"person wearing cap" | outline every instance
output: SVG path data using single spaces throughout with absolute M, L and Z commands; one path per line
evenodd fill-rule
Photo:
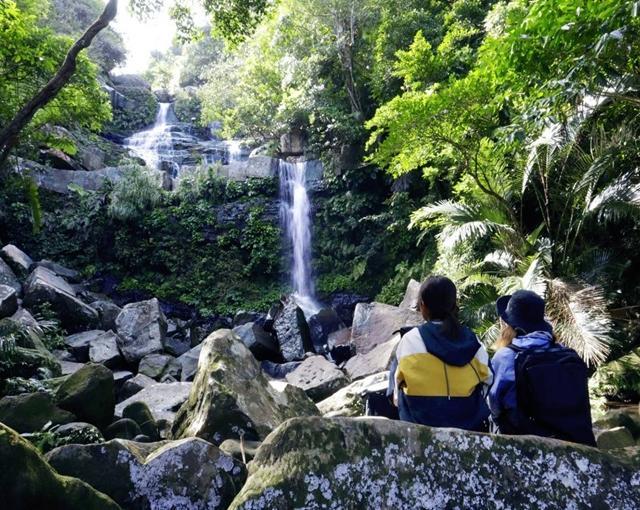
M 390 375 L 393 386 L 394 402 L 397 406 L 401 420 L 437 427 L 452 427 L 476 431 L 488 431 L 489 410 L 484 397 L 493 379 L 487 352 L 470 329 L 460 324 L 457 318 L 457 291 L 453 282 L 446 277 L 432 276 L 423 283 L 420 290 L 419 308 L 426 323 L 405 333 L 398 344 Z
M 519 290 L 512 295 L 499 298 L 495 305 L 501 322 L 501 337 L 497 343 L 498 349 L 491 362 L 494 372 L 494 382 L 489 392 L 488 400 L 493 422 L 502 434 L 532 434 L 556 438 L 594 445 L 587 382 L 587 368 L 575 351 L 556 343 L 551 324 L 545 320 L 545 301 L 533 291 Z M 520 377 L 527 378 L 522 386 L 517 382 Z

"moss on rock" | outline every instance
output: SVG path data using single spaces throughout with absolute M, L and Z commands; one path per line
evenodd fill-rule
M 250 478 L 229 508 L 235 510 L 297 508 L 314 509 L 405 508 L 599 508 L 634 509 L 640 506 L 640 480 L 638 455 L 630 455 L 619 458 L 595 449 L 555 440 L 523 436 L 519 437 L 493 436 L 452 429 L 434 429 L 402 422 L 382 419 L 316 418 L 290 419 L 267 437 L 250 466 Z
M 0 471 L 0 493 L 2 497 L 2 507 L 14 510 L 32 510 L 36 509 L 59 510 L 116 510 L 121 508 L 107 496 L 97 491 L 87 484 L 77 479 L 58 475 L 32 445 L 22 438 L 10 428 L 0 424 L 0 457 L 3 467 Z

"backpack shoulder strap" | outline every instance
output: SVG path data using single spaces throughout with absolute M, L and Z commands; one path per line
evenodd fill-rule
M 528 349 L 521 347 L 517 346 L 512 343 L 506 346 L 506 347 L 516 353 L 516 354 L 519 353 L 526 351 Z

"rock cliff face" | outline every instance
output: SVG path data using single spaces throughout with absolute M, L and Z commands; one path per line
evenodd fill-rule
M 451 429 L 435 429 L 386 419 L 298 418 L 285 422 L 265 440 L 249 468 L 249 479 L 229 508 L 236 510 L 262 510 L 292 508 L 318 509 L 323 508 L 347 509 L 366 508 L 384 509 L 497 508 L 611 508 L 630 510 L 640 507 L 640 472 L 638 468 L 638 452 L 627 459 L 614 457 L 595 449 L 558 441 L 531 437 L 492 436 Z

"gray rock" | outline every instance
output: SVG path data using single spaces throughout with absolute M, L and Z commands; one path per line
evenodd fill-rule
M 30 312 L 23 308 L 19 308 L 13 315 L 11 318 L 14 321 L 24 327 L 29 327 L 31 328 L 39 326 L 37 321 Z
M 323 416 L 328 417 L 349 417 L 364 416 L 365 412 L 365 404 L 362 396 L 365 392 L 385 388 L 388 386 L 389 371 L 371 375 L 367 377 L 354 382 L 345 387 L 323 400 L 317 403 L 317 406 Z
M 348 384 L 348 380 L 344 373 L 332 363 L 328 361 L 321 355 L 308 357 L 293 371 L 286 376 L 287 382 L 304 390 L 307 395 L 315 402 L 322 400 Z
M 263 375 L 257 362 L 251 353 L 231 330 L 218 330 L 209 336 L 203 344 L 198 370 L 188 400 L 179 410 L 172 429 L 173 438 L 197 436 L 218 444 L 226 439 L 237 438 L 244 433 L 247 440 L 260 440 L 278 425 L 287 419 L 296 416 L 317 414 L 317 408 L 300 389 L 280 381 L 270 381 Z
M 302 309 L 295 303 L 294 299 L 289 298 L 274 320 L 274 328 L 279 345 L 281 354 L 285 361 L 293 361 L 303 359 L 306 352 L 313 352 L 313 346 L 310 339 L 308 325 Z
M 285 379 L 288 374 L 292 372 L 302 364 L 301 361 L 282 363 L 276 363 L 266 360 L 262 361 L 260 365 L 262 370 L 270 377 L 276 379 Z
M 113 375 L 110 370 L 99 364 L 90 363 L 68 377 L 60 386 L 56 392 L 56 399 L 59 407 L 73 413 L 81 420 L 95 425 L 101 428 L 110 423 L 113 416 L 115 403 Z
M 60 424 L 77 421 L 75 416 L 71 413 L 56 406 L 50 394 L 42 392 L 35 393 L 26 393 L 13 396 L 6 396 L 0 399 L 0 422 L 20 433 L 36 432 L 41 430 L 47 423 Z
M 98 313 L 101 327 L 105 330 L 116 330 L 116 319 L 122 309 L 112 302 L 104 300 L 98 300 L 91 303 L 91 307 L 95 309 Z
M 6 285 L 0 284 L 0 319 L 11 316 L 18 310 L 18 306 L 17 291 L 13 287 Z
M 293 130 L 280 136 L 280 151 L 283 156 L 301 156 L 304 152 L 306 138 L 303 132 L 299 130 Z
M 98 315 L 96 311 L 77 298 L 74 291 L 66 281 L 44 267 L 36 267 L 25 283 L 24 294 L 24 306 L 28 308 L 46 303 L 50 303 L 66 330 L 74 331 L 96 325 L 98 321 Z
M 267 156 L 255 156 L 243 161 L 236 161 L 232 162 L 228 165 L 223 165 L 220 169 L 220 175 L 232 180 L 245 180 L 249 178 L 269 178 L 278 176 L 278 160 Z
M 193 381 L 197 372 L 200 353 L 202 348 L 202 344 L 200 344 L 188 351 L 177 359 L 181 366 L 181 381 Z
M 133 378 L 135 376 L 132 372 L 125 370 L 119 370 L 113 372 L 114 381 L 114 385 L 116 394 L 120 393 L 125 383 Z
M 420 289 L 421 283 L 413 279 L 411 279 L 408 284 L 405 293 L 403 300 L 399 306 L 400 308 L 417 311 L 419 310 Z
M 631 509 L 640 507 L 639 457 L 620 458 L 592 448 L 534 436 L 493 436 L 454 429 L 438 429 L 388 419 L 312 418 L 293 418 L 282 425 L 264 441 L 252 462 L 250 478 L 230 506 L 230 510 L 302 508 L 328 508 L 339 501 L 337 508 L 367 508 L 383 510 L 405 508 L 509 508 L 528 509 L 551 508 L 602 508 Z
M 114 167 L 108 167 L 93 171 L 82 171 L 58 169 L 51 168 L 35 164 L 31 162 L 24 162 L 24 167 L 28 167 L 30 172 L 39 187 L 60 194 L 67 194 L 71 193 L 70 188 L 76 186 L 88 191 L 98 191 L 107 183 L 115 183 L 121 180 L 125 172 L 124 168 Z
M 266 318 L 266 315 L 261 313 L 244 311 L 245 310 L 239 310 L 234 316 L 233 320 L 233 324 L 234 328 L 245 324 L 251 322 L 255 322 L 260 320 Z
M 45 267 L 57 275 L 72 283 L 77 283 L 81 280 L 81 276 L 79 272 L 75 270 L 67 268 L 61 265 L 51 261 L 45 259 L 37 262 L 37 266 Z
M 149 407 L 156 421 L 164 420 L 173 423 L 176 413 L 189 396 L 192 384 L 191 382 L 157 383 L 146 387 L 129 398 L 118 404 L 115 409 L 115 413 L 116 417 L 121 417 L 124 409 L 134 402 L 143 402 Z
M 13 271 L 5 261 L 0 257 L 0 284 L 9 286 L 15 289 L 19 296 L 22 292 L 22 286 L 20 282 Z
M 357 354 L 347 361 L 344 368 L 350 378 L 353 380 L 359 379 L 370 375 L 385 371 L 389 369 L 394 353 L 400 339 L 400 335 L 396 334 L 391 340 L 377 346 L 372 350 L 364 354 Z
M 99 429 L 93 425 L 85 422 L 73 422 L 68 424 L 56 425 L 50 429 L 50 430 L 59 442 L 62 438 L 68 444 L 94 444 L 103 442 L 104 438 Z
M 60 362 L 62 374 L 64 376 L 70 375 L 75 373 L 79 370 L 84 367 L 84 363 L 79 363 L 68 361 L 61 360 Z
M 328 335 L 327 342 L 328 347 L 330 350 L 336 347 L 344 346 L 348 346 L 350 344 L 351 336 L 351 328 L 344 328 L 337 331 L 333 332 Z
M 143 402 L 133 402 L 123 409 L 123 417 L 133 420 L 140 427 L 141 433 L 148 437 L 150 439 L 155 441 L 159 440 L 159 433 L 158 426 L 149 407 Z
M 329 351 L 329 336 L 345 327 L 335 310 L 331 308 L 324 308 L 309 318 L 308 323 L 311 341 L 316 353 L 325 353 Z
M 280 358 L 278 342 L 258 324 L 253 322 L 248 322 L 234 328 L 233 331 L 258 360 L 269 360 L 274 361 Z
M 148 354 L 141 359 L 138 369 L 139 373 L 152 378 L 152 379 L 159 380 L 164 373 L 170 362 L 170 361 L 174 359 L 171 355 L 155 353 L 153 354 Z
M 149 377 L 142 374 L 138 374 L 133 377 L 125 381 L 119 394 L 119 400 L 125 400 L 134 395 L 145 388 L 157 384 L 157 381 Z
M 219 447 L 221 451 L 228 455 L 245 464 L 251 461 L 255 456 L 262 442 L 255 441 L 251 441 L 228 439 L 227 438 Z
M 138 424 L 134 420 L 127 418 L 121 418 L 123 419 L 116 420 L 105 429 L 105 437 L 107 440 L 114 439 L 122 439 L 133 440 L 136 436 L 141 435 L 141 430 Z
M 33 264 L 33 260 L 29 256 L 14 245 L 10 244 L 6 244 L 0 251 L 0 257 L 2 258 L 15 274 L 22 278 L 27 276 Z
M 56 471 L 67 476 L 76 476 L 110 497 L 124 508 L 132 510 L 166 509 L 203 510 L 226 509 L 246 478 L 246 471 L 242 463 L 223 453 L 216 447 L 200 439 L 190 438 L 158 445 L 149 455 L 138 443 L 116 439 L 100 445 L 66 445 L 47 453 L 47 460 Z
M 105 167 L 105 152 L 98 147 L 81 145 L 79 148 L 77 156 L 80 160 L 83 167 L 90 171 L 94 171 L 99 170 Z
M 117 345 L 117 335 L 111 331 L 109 331 L 90 342 L 88 356 L 90 361 L 102 364 L 109 368 L 115 368 L 123 361 Z
M 127 362 L 136 363 L 149 354 L 163 351 L 163 344 L 167 327 L 166 319 L 160 308 L 158 300 L 154 298 L 150 300 L 128 304 L 122 310 L 116 320 L 117 331 L 119 335 L 119 347 Z
M 599 449 L 616 449 L 629 447 L 635 445 L 635 441 L 632 434 L 626 427 L 622 426 L 600 432 L 596 437 L 596 442 Z
M 389 341 L 395 332 L 402 327 L 419 325 L 425 322 L 419 312 L 379 303 L 358 303 L 355 309 L 352 330 L 352 337 L 351 341 L 358 354 L 365 354 L 381 344 Z
M 108 333 L 102 330 L 90 330 L 67 336 L 64 341 L 65 346 L 74 356 L 78 361 L 85 362 L 89 361 L 89 352 L 91 344 L 95 342 Z
M 187 338 L 183 338 L 176 336 L 166 337 L 165 340 L 164 347 L 165 351 L 175 357 L 179 357 L 188 352 L 191 348 L 190 340 Z

